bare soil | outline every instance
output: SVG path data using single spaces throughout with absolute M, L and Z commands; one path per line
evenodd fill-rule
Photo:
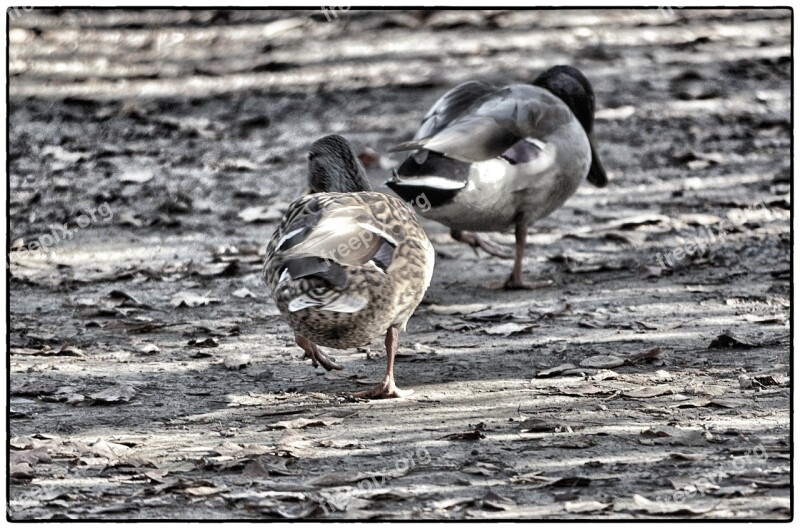
M 789 10 L 687 10 L 664 11 L 340 12 L 328 22 L 320 11 L 22 11 L 10 21 L 10 290 L 10 519 L 207 519 L 322 518 L 342 519 L 609 518 L 787 519 L 790 515 L 790 115 L 791 23 Z M 512 264 L 462 247 L 438 224 L 425 222 L 438 253 L 433 285 L 401 338 L 397 385 L 416 392 L 407 400 L 359 401 L 346 395 L 380 380 L 385 360 L 379 339 L 370 350 L 336 351 L 343 372 L 315 371 L 301 355 L 259 277 L 264 248 L 284 206 L 304 189 L 306 148 L 319 136 L 337 132 L 380 159 L 367 168 L 377 187 L 401 159 L 387 148 L 410 137 L 430 104 L 451 86 L 470 78 L 527 83 L 549 65 L 578 65 L 595 84 L 599 108 L 595 139 L 612 183 L 602 191 L 585 184 L 564 207 L 531 229 L 525 266 L 529 280 L 552 279 L 553 286 L 528 293 L 497 290 Z M 47 251 L 23 252 L 20 247 L 38 241 Z M 512 234 L 494 234 L 495 240 L 511 244 Z

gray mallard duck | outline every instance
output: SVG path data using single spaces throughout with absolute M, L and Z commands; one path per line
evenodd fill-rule
M 558 209 L 577 189 L 584 179 L 599 187 L 607 185 L 607 177 L 593 145 L 592 136 L 596 98 L 590 83 L 578 69 L 568 66 L 556 66 L 541 74 L 531 86 L 522 84 L 498 87 L 482 82 L 471 81 L 457 86 L 438 100 L 425 117 L 413 140 L 394 147 L 394 151 L 415 150 L 396 171 L 387 185 L 405 200 L 424 195 L 431 207 L 420 213 L 449 227 L 453 238 L 500 257 L 511 258 L 512 254 L 502 246 L 480 237 L 476 232 L 503 231 L 515 225 L 516 250 L 513 271 L 505 284 L 506 288 L 529 288 L 542 285 L 525 283 L 522 274 L 522 264 L 529 225 Z
M 264 276 L 276 305 L 295 332 L 296 342 L 315 367 L 319 364 L 329 370 L 342 368 L 318 346 L 340 349 L 364 346 L 380 333 L 385 333 L 387 367 L 384 379 L 371 389 L 353 394 L 357 397 L 375 398 L 404 397 L 414 392 L 397 389 L 394 381 L 393 368 L 400 330 L 405 330 L 407 322 L 422 299 L 430 283 L 434 264 L 434 250 L 411 208 L 398 198 L 373 191 L 363 168 L 347 140 L 337 134 L 320 138 L 312 145 L 309 153 L 308 194 L 291 203 L 267 247 Z

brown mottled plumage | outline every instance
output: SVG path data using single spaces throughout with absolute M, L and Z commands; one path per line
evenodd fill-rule
M 394 384 L 392 369 L 398 330 L 404 330 L 408 320 L 422 299 L 432 276 L 434 257 L 433 248 L 410 207 L 399 199 L 377 192 L 355 190 L 370 188 L 363 170 L 346 140 L 338 136 L 328 136 L 315 143 L 311 151 L 309 189 L 317 192 L 304 196 L 292 203 L 267 247 L 264 275 L 277 306 L 296 333 L 297 342 L 314 364 L 318 362 L 328 369 L 340 368 L 317 345 L 341 349 L 366 345 L 379 334 L 387 333 L 387 375 L 382 383 L 360 396 L 388 397 L 405 395 Z

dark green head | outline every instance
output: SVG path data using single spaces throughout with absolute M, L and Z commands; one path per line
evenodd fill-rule
M 533 85 L 544 88 L 561 99 L 570 109 L 582 126 L 590 140 L 592 155 L 592 163 L 587 179 L 593 184 L 599 187 L 604 187 L 609 180 L 596 152 L 592 135 L 596 105 L 594 92 L 590 82 L 579 69 L 566 65 L 559 65 L 549 69 L 538 76 Z
M 591 84 L 581 71 L 571 66 L 565 65 L 559 65 L 549 69 L 538 76 L 533 85 L 545 88 L 566 103 L 588 134 L 592 132 L 595 109 L 595 96 Z

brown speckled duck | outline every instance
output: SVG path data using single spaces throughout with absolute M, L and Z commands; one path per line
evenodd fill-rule
M 347 140 L 335 134 L 316 140 L 309 152 L 309 193 L 291 204 L 268 244 L 264 269 L 264 276 L 277 306 L 295 332 L 296 342 L 315 367 L 319 364 L 328 370 L 341 368 L 319 345 L 340 349 L 364 346 L 379 334 L 385 333 L 387 367 L 384 379 L 371 389 L 352 394 L 356 397 L 373 398 L 405 397 L 414 392 L 399 390 L 394 383 L 393 368 L 399 334 L 422 299 L 430 283 L 434 264 L 434 250 L 410 207 L 398 198 L 372 191 L 364 169 Z

